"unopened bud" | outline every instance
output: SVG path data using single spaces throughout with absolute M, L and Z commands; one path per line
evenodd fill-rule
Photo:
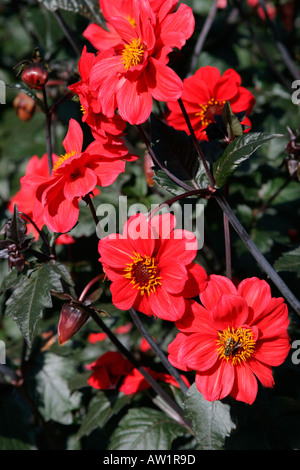
M 48 81 L 49 75 L 47 68 L 40 62 L 31 63 L 23 68 L 21 75 L 23 82 L 27 84 L 30 88 L 35 89 L 42 90 Z
M 36 104 L 34 100 L 29 96 L 25 93 L 19 93 L 15 98 L 13 102 L 13 106 L 19 118 L 23 121 L 27 121 L 31 119 L 34 113 L 36 108 Z
M 63 305 L 61 310 L 58 327 L 58 341 L 60 345 L 66 343 L 85 323 L 88 320 L 89 316 L 85 311 L 78 303 L 78 305 L 69 303 Z

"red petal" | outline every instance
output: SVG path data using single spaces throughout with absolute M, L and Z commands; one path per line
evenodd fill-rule
M 112 234 L 99 241 L 98 249 L 101 256 L 100 261 L 114 268 L 124 269 L 126 265 L 132 261 L 132 257 L 134 253 L 130 240 L 118 237 L 117 238 Z
M 220 298 L 222 294 L 237 294 L 237 290 L 235 286 L 232 281 L 224 276 L 218 275 L 210 275 L 208 279 L 207 287 L 200 295 L 200 299 L 204 306 L 207 310 L 211 310 L 217 303 Z
M 168 293 L 164 288 L 161 287 L 156 289 L 155 293 L 151 294 L 150 299 L 150 305 L 153 312 L 157 317 L 165 320 L 172 321 L 176 321 L 180 319 L 183 315 L 185 310 L 185 302 L 182 296 L 176 296 Z
M 232 388 L 234 383 L 234 369 L 232 365 L 226 361 L 217 361 L 213 367 L 209 370 L 201 372 L 202 371 L 197 371 L 195 379 L 195 382 L 198 389 L 203 395 L 204 399 L 211 401 L 220 400 L 230 394 Z
M 79 174 L 70 175 L 64 186 L 64 193 L 65 197 L 71 201 L 76 197 L 83 197 L 89 193 L 93 191 L 97 183 L 97 178 L 95 174 L 91 169 L 84 167 L 80 169 L 76 170 Z
M 138 289 L 134 288 L 126 278 L 121 278 L 112 282 L 110 289 L 112 294 L 112 302 L 118 309 L 123 310 L 127 310 L 133 306 L 135 299 L 139 294 Z
M 152 110 L 153 102 L 150 90 L 149 91 L 144 79 L 141 75 L 136 81 L 129 81 L 126 78 L 117 92 L 117 100 L 119 113 L 123 119 L 131 124 L 140 124 L 145 122 L 148 118 Z
M 258 387 L 257 380 L 254 375 L 250 368 L 247 364 L 243 364 L 239 366 L 235 366 L 236 379 L 230 395 L 237 400 L 242 401 L 246 403 L 251 404 L 255 401 L 257 394 Z
M 144 73 L 147 86 L 150 90 L 153 97 L 154 98 L 161 101 L 176 101 L 181 97 L 183 89 L 183 83 L 179 76 L 169 67 L 164 64 L 153 57 L 150 57 L 149 60 L 148 67 L 146 68 Z
M 181 293 L 188 277 L 186 267 L 175 258 L 169 258 L 169 259 L 159 263 L 161 282 L 162 287 L 167 291 L 174 294 Z
M 120 41 L 120 36 L 116 32 L 110 25 L 108 22 L 107 27 L 109 31 L 104 30 L 103 28 L 96 24 L 91 24 L 87 27 L 83 33 L 83 35 L 96 49 L 100 51 L 116 46 Z
M 75 154 L 80 154 L 82 150 L 83 140 L 83 133 L 80 125 L 76 120 L 72 119 L 70 119 L 69 124 L 69 128 L 65 138 L 63 141 L 63 145 L 67 153 L 70 153 L 74 151 L 77 153 Z
M 223 294 L 220 298 L 218 302 L 212 309 L 210 315 L 212 321 L 216 329 L 223 330 L 229 326 L 235 328 L 245 324 L 248 318 L 249 312 L 248 306 L 245 300 L 241 297 L 237 295 Z

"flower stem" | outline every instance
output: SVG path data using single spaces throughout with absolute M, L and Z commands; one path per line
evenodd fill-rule
M 92 214 L 94 221 L 96 225 L 97 226 L 99 222 L 92 200 L 90 196 L 90 194 L 88 194 L 81 199 L 86 202 L 88 204 Z
M 213 177 L 210 172 L 209 168 L 202 151 L 200 147 L 193 128 L 191 124 L 190 120 L 183 103 L 181 98 L 179 98 L 178 101 L 180 107 L 185 120 L 192 138 L 195 147 L 199 157 L 202 162 L 211 186 L 212 188 L 216 185 L 215 184 Z
M 101 274 L 97 276 L 90 281 L 89 282 L 85 287 L 81 293 L 79 299 L 78 299 L 79 301 L 83 301 L 85 297 L 85 296 L 91 287 L 99 280 L 104 278 L 104 274 Z
M 163 352 L 159 347 L 157 343 L 153 339 L 141 321 L 136 311 L 132 308 L 130 308 L 129 311 L 132 318 L 135 324 L 144 338 L 145 338 L 151 347 L 157 355 L 170 374 L 173 376 L 180 386 L 183 393 L 185 393 L 189 389 L 185 383 L 182 379 L 177 369 L 172 366 Z
M 281 278 L 256 246 L 247 232 L 241 224 L 233 212 L 231 208 L 223 196 L 218 195 L 214 194 L 213 196 L 227 217 L 232 226 L 249 250 L 252 255 L 256 260 L 261 267 L 274 283 L 277 287 L 283 296 L 290 305 L 295 311 L 300 316 L 300 303 Z
M 175 176 L 166 168 L 165 168 L 157 158 L 144 132 L 144 131 L 140 125 L 136 125 L 137 128 L 143 141 L 145 144 L 152 159 L 165 173 L 169 178 L 179 186 L 186 190 L 186 191 L 190 191 L 194 189 L 188 185 L 180 180 Z
M 51 127 L 51 113 L 50 113 L 47 101 L 47 96 L 46 91 L 44 86 L 43 91 L 44 104 L 45 108 L 46 124 L 45 130 L 46 136 L 46 145 L 48 161 L 49 172 L 51 176 L 51 174 L 53 167 L 52 152 L 52 148 Z
M 174 402 L 171 398 L 149 373 L 142 367 L 136 359 L 131 353 L 118 339 L 106 325 L 102 320 L 93 310 L 86 307 L 90 315 L 96 323 L 107 335 L 111 341 L 118 349 L 133 365 L 142 374 L 145 379 L 162 399 L 176 412 L 179 418 L 179 422 L 184 426 L 190 429 L 190 425 L 186 421 L 184 417 L 183 411 L 176 402 Z
M 197 60 L 203 48 L 204 43 L 207 36 L 209 32 L 215 17 L 218 7 L 218 0 L 214 0 L 209 13 L 204 24 L 194 49 L 194 51 L 191 62 L 189 74 L 188 72 L 187 77 L 193 74 L 196 66 Z

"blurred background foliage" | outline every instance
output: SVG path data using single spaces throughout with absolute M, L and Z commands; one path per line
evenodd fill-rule
M 294 133 L 300 125 L 300 107 L 291 101 L 293 77 L 287 69 L 269 27 L 245 1 L 229 2 L 227 8 L 218 10 L 201 53 L 197 59 L 195 69 L 207 65 L 217 66 L 221 72 L 232 67 L 242 76 L 242 84 L 255 95 L 256 103 L 251 116 L 252 131 L 282 134 L 265 144 L 235 172 L 228 187 L 229 201 L 239 219 L 269 262 L 274 265 L 283 254 L 298 248 L 300 240 L 300 187 L 298 177 L 290 176 L 286 163 L 286 147 L 290 140 L 289 129 Z M 25 389 L 12 386 L 4 377 L 0 378 L 0 449 L 107 449 L 111 443 L 121 448 L 122 443 L 115 430 L 130 408 L 153 407 L 151 392 L 121 398 L 115 390 L 109 394 L 91 389 L 86 382 L 88 375 L 85 366 L 113 347 L 108 340 L 92 345 L 87 340 L 89 333 L 99 331 L 91 320 L 63 347 L 58 346 L 56 339 L 57 325 L 62 301 L 53 298 L 53 307 L 45 310 L 42 320 L 38 322 L 32 349 L 26 351 L 28 362 Z M 29 59 L 34 48 L 38 47 L 51 69 L 50 79 L 53 83 L 47 87 L 50 103 L 54 102 L 66 93 L 68 85 L 78 80 L 77 65 L 80 52 L 85 44 L 92 53 L 93 49 L 83 38 L 82 33 L 93 17 L 83 1 L 78 1 L 78 12 L 72 11 L 74 2 L 64 1 L 2 0 L 0 4 L 0 79 L 6 83 L 6 104 L 0 104 L 0 227 L 11 216 L 6 207 L 10 198 L 17 192 L 28 161 L 34 155 L 42 156 L 46 151 L 44 114 L 36 105 L 29 120 L 21 120 L 15 100 L 24 87 L 14 72 L 14 66 L 23 59 Z M 237 429 L 230 437 L 222 436 L 222 445 L 230 449 L 257 449 L 300 448 L 300 366 L 294 366 L 289 358 L 284 365 L 274 370 L 275 390 L 260 390 L 257 404 L 250 407 L 240 403 L 230 403 Z M 119 195 L 128 196 L 128 204 L 139 202 L 149 207 L 173 196 L 156 184 L 148 186 L 144 170 L 144 148 L 135 129 L 127 128 L 127 145 L 141 156 L 134 165 L 127 164 L 125 173 L 110 188 L 103 188 L 94 201 L 96 207 L 103 202 L 114 204 L 117 211 Z M 76 239 L 74 244 L 57 246 L 58 259 L 69 269 L 78 295 L 89 280 L 99 274 L 97 243 L 94 222 L 86 205 L 81 203 L 79 223 L 70 233 Z M 205 210 L 205 239 L 198 260 L 210 273 L 225 274 L 225 257 L 222 213 L 214 201 L 208 201 Z M 5 316 L 6 302 L 11 292 L 7 291 L 0 297 L 0 339 L 5 340 L 8 365 L 15 369 L 19 368 L 24 346 L 21 334 L 13 319 Z M 212 5 L 212 0 L 190 0 L 185 2 L 192 7 L 196 18 L 196 28 L 193 37 L 176 57 L 173 66 L 182 79 L 188 72 L 195 45 Z M 288 27 L 285 17 L 277 12 L 274 22 L 278 36 L 291 55 L 298 69 L 300 56 L 300 3 L 281 0 L 278 6 L 294 4 L 293 28 Z M 233 276 L 237 280 L 252 276 L 265 277 L 238 236 L 232 231 L 232 260 Z M 54 150 L 57 154 L 63 153 L 62 144 L 70 117 L 82 120 L 78 102 L 68 99 L 59 106 L 52 123 Z M 164 351 L 176 333 L 173 325 L 145 318 L 147 326 Z M 108 313 L 107 324 L 114 327 L 130 321 L 127 312 L 117 311 L 111 303 L 108 288 L 101 298 L 101 308 Z M 162 367 L 153 354 L 139 352 L 140 334 L 133 328 L 129 335 L 121 337 L 128 348 L 136 349 L 144 364 Z M 182 431 L 168 437 L 172 449 L 198 449 L 202 445 Z M 287 263 L 280 274 L 295 294 L 299 293 L 299 268 L 292 270 Z M 299 332 L 299 320 L 291 313 L 291 338 L 296 339 Z M 8 274 L 7 259 L 0 259 L 0 285 Z M 86 145 L 92 137 L 83 123 Z M 181 401 L 180 392 L 173 390 L 176 400 Z M 272 295 L 281 296 L 275 287 Z M 66 25 L 70 40 L 61 24 Z

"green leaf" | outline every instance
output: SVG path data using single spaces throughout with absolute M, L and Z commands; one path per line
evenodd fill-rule
M 195 383 L 189 388 L 189 389 L 184 399 L 184 405 L 185 417 L 192 423 L 192 427 L 195 433 L 195 436 L 202 450 L 220 450 L 224 448 L 225 437 L 228 437 L 235 426 L 230 417 L 230 407 L 217 400 L 212 402 L 206 401 L 198 390 Z
M 81 14 L 83 16 L 93 21 L 96 21 L 102 23 L 103 21 L 99 11 L 99 4 L 98 0 L 37 0 L 42 4 L 50 11 L 55 11 L 59 9 Z
M 163 412 L 148 408 L 144 407 L 137 409 L 130 409 L 128 413 L 122 418 L 117 429 L 112 434 L 109 446 L 109 450 L 167 450 L 171 449 L 172 441 L 179 436 L 184 434 L 186 430 Z
M 256 133 L 248 133 L 236 138 L 229 144 L 220 158 L 213 164 L 213 173 L 216 184 L 220 189 L 225 184 L 227 180 L 241 164 L 245 161 L 263 144 L 275 137 L 280 137 L 276 134 Z
M 277 271 L 283 271 L 296 272 L 297 276 L 300 277 L 300 246 L 297 248 L 285 253 L 275 262 L 274 267 Z
M 33 336 L 37 322 L 42 316 L 44 309 L 52 307 L 52 302 L 50 290 L 61 292 L 62 288 L 59 274 L 54 271 L 46 263 L 36 269 L 30 272 L 28 276 L 24 278 L 23 282 L 19 283 L 6 303 L 6 315 L 13 318 L 16 322 L 27 343 L 31 347 Z
M 46 351 L 43 355 L 39 355 L 31 365 L 29 374 L 26 378 L 26 382 L 34 401 L 43 417 L 47 421 L 51 420 L 65 425 L 72 424 L 73 420 L 72 411 L 79 408 L 81 396 L 80 392 L 71 392 L 68 383 L 70 379 L 76 371 L 76 367 L 73 361 L 68 357 L 63 357 Z
M 186 191 L 185 189 L 178 185 L 172 180 L 169 177 L 163 170 L 154 170 L 154 175 L 152 179 L 162 188 L 174 195 L 176 196 L 185 193 Z
M 222 116 L 227 133 L 230 139 L 243 135 L 243 129 L 239 119 L 238 118 L 232 111 L 230 103 L 227 101 L 223 107 Z
M 121 393 L 117 392 L 113 394 L 110 393 L 109 395 L 105 392 L 100 392 L 92 399 L 89 405 L 86 417 L 83 421 L 81 426 L 78 432 L 77 437 L 79 439 L 84 436 L 89 435 L 93 431 L 98 428 L 103 428 L 112 416 L 118 413 L 123 407 L 127 405 L 132 398 L 130 395 L 125 395 Z

